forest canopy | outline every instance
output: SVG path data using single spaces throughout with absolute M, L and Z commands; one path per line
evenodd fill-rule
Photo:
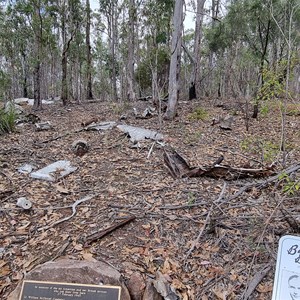
M 0 92 L 1 102 L 20 97 L 34 98 L 36 107 L 40 107 L 40 99 L 60 98 L 64 104 L 95 98 L 104 101 L 127 101 L 151 95 L 154 100 L 165 97 L 168 93 L 172 47 L 172 35 L 175 29 L 176 22 L 183 22 L 182 30 L 182 43 L 180 51 L 180 83 L 178 87 L 181 97 L 188 98 L 188 88 L 192 82 L 195 86 L 198 97 L 244 98 L 248 97 L 259 103 L 267 99 L 282 97 L 285 90 L 291 98 L 299 93 L 299 83 L 300 5 L 297 0 L 286 1 L 282 0 L 261 1 L 257 0 L 225 1 L 216 0 L 208 1 L 189 1 L 184 5 L 180 4 L 185 19 L 187 13 L 194 28 L 185 28 L 187 21 L 173 19 L 176 1 L 98 0 L 96 9 L 92 9 L 89 0 L 21 0 L 17 1 L 1 1 L 0 20 Z

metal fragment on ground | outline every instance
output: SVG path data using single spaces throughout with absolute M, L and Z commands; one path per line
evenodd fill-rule
M 30 177 L 47 181 L 55 181 L 68 175 L 78 169 L 76 168 L 78 167 L 72 167 L 70 161 L 62 160 L 60 160 L 45 167 L 30 174 Z
M 139 141 L 141 141 L 145 139 L 151 139 L 157 141 L 163 140 L 163 135 L 158 132 L 147 129 L 132 126 L 128 125 L 118 125 L 117 128 L 130 136 L 130 140 L 135 143 Z

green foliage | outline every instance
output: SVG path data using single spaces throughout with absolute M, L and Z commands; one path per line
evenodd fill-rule
M 10 84 L 10 78 L 8 74 L 2 70 L 0 70 L 0 103 L 2 99 L 3 101 L 3 99 L 5 95 L 5 93 L 8 89 Z
M 14 109 L 9 109 L 6 113 L 3 109 L 1 110 L 0 111 L 0 135 L 4 134 L 5 133 L 10 133 L 15 131 L 15 129 L 16 117 L 17 117 L 16 113 Z
M 207 120 L 209 116 L 208 112 L 204 109 L 200 107 L 196 108 L 189 116 L 189 119 L 192 120 L 199 120 L 203 121 Z
M 256 101 L 261 102 L 259 101 L 264 101 L 266 102 L 279 98 L 283 97 L 285 93 L 285 78 L 286 66 L 280 68 L 282 69 L 276 72 L 272 70 L 264 69 L 263 72 L 264 83 L 258 92 Z
M 279 152 L 280 147 L 272 142 L 267 140 L 264 140 L 260 138 L 251 137 L 247 137 L 249 138 L 245 138 L 240 144 L 241 151 L 245 151 L 253 153 L 260 156 L 262 161 L 265 162 L 270 162 L 274 161 L 277 156 Z
M 146 90 L 152 86 L 152 71 L 155 65 L 156 59 L 157 61 L 157 71 L 158 81 L 162 82 L 164 79 L 164 77 L 168 70 L 169 66 L 169 61 L 170 61 L 168 48 L 166 48 L 160 47 L 159 49 L 155 49 L 149 53 L 145 60 L 140 63 L 136 71 L 135 76 L 136 80 L 138 81 L 140 86 L 142 90 Z
M 295 180 L 293 179 L 285 173 L 282 173 L 279 177 L 279 179 L 282 183 L 283 184 L 282 187 L 283 192 L 289 195 L 296 195 L 294 194 L 300 191 L 300 184 L 299 180 Z
M 196 202 L 196 198 L 193 192 L 189 192 L 188 195 L 188 205 L 191 205 L 195 203 Z

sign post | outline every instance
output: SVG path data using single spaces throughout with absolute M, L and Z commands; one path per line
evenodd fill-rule
M 275 277 L 273 289 L 272 300 L 293 300 L 300 299 L 300 237 L 296 236 L 287 235 L 282 237 L 279 242 L 279 246 L 278 251 Z

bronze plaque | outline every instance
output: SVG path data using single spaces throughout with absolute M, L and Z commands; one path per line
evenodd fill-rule
M 36 281 L 24 280 L 21 291 L 20 300 L 74 300 L 72 299 L 81 300 L 120 300 L 121 287 L 117 286 L 106 286 L 81 284 L 48 282 Z

